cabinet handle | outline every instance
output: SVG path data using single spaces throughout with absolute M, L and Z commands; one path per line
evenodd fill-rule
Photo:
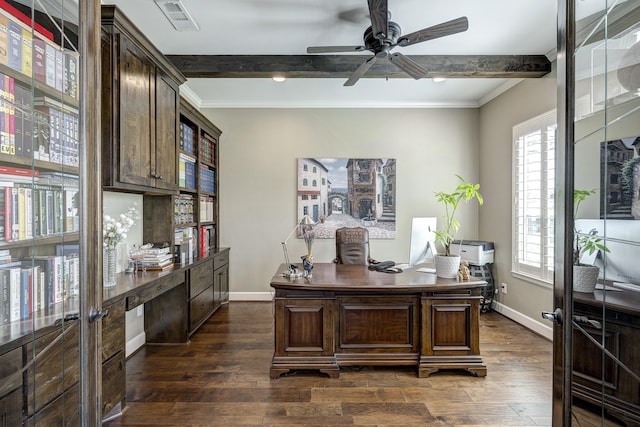
M 585 316 L 574 315 L 573 318 L 574 322 L 575 322 L 588 325 L 597 329 L 602 329 L 601 324 L 599 321 L 593 320 Z
M 158 174 L 154 174 L 153 177 L 153 178 L 161 180 L 163 179 L 163 176 Z

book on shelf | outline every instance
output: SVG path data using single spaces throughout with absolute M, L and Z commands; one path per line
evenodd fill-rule
M 51 87 L 55 87 L 56 81 L 56 46 L 50 43 L 45 43 L 45 84 Z
M 34 35 L 32 40 L 33 50 L 33 61 L 32 65 L 33 71 L 33 76 L 35 80 L 41 83 L 46 84 L 46 55 L 45 51 L 46 47 L 45 41 L 39 37 Z
M 64 56 L 63 52 L 59 49 L 55 49 L 55 86 L 54 84 L 55 89 L 61 92 L 64 90 Z
M 0 14 L 0 64 L 8 65 L 8 55 L 9 43 L 8 26 L 9 18 L 4 14 Z
M 22 68 L 22 29 L 20 25 L 16 21 L 9 19 L 8 26 L 9 43 L 8 62 L 8 66 L 16 71 L 21 72 Z
M 33 40 L 31 30 L 26 28 L 21 28 L 22 53 L 21 55 L 22 59 L 21 70 L 22 74 L 30 78 L 32 77 L 32 73 L 33 67 L 32 68 L 33 52 Z
M 77 98 L 78 80 L 78 70 L 79 54 L 75 52 L 71 51 L 65 51 L 64 54 L 63 88 L 63 92 L 73 98 Z

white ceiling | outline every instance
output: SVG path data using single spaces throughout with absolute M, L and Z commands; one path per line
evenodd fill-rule
M 363 45 L 362 34 L 369 24 L 366 0 L 181 0 L 200 28 L 198 32 L 177 32 L 152 0 L 103 0 L 104 4 L 116 4 L 164 54 L 195 54 L 206 55 L 241 54 L 280 55 L 293 54 L 304 55 L 308 46 L 329 45 Z M 184 93 L 201 107 L 477 107 L 516 82 L 509 79 L 450 79 L 442 83 L 435 83 L 429 79 L 372 79 L 364 77 L 354 87 L 343 87 L 344 79 L 292 79 L 279 83 L 266 79 L 189 79 L 184 86 Z M 469 19 L 469 29 L 465 32 L 393 50 L 408 55 L 451 54 L 492 55 L 547 55 L 553 60 L 556 44 L 556 0 L 388 0 L 391 20 L 401 25 L 403 35 L 462 16 Z M 361 17 L 359 22 L 351 22 L 338 16 L 342 12 Z M 364 51 L 363 59 L 371 54 Z

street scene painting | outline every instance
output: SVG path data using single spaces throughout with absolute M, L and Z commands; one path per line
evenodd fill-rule
M 297 194 L 297 213 L 298 221 L 307 214 L 317 224 L 313 227 L 315 238 L 335 239 L 335 229 L 342 227 L 367 227 L 371 239 L 396 239 L 396 201 L 395 197 L 396 179 L 396 159 L 305 158 L 298 158 Z

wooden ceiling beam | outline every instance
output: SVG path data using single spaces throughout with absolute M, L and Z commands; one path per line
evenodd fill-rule
M 347 78 L 370 56 L 362 55 L 166 55 L 187 78 L 271 78 L 276 74 L 289 78 Z M 406 55 L 428 71 L 427 77 L 468 78 L 539 78 L 551 72 L 551 64 L 545 55 Z M 410 78 L 406 73 L 388 61 L 377 61 L 367 72 L 363 78 Z

